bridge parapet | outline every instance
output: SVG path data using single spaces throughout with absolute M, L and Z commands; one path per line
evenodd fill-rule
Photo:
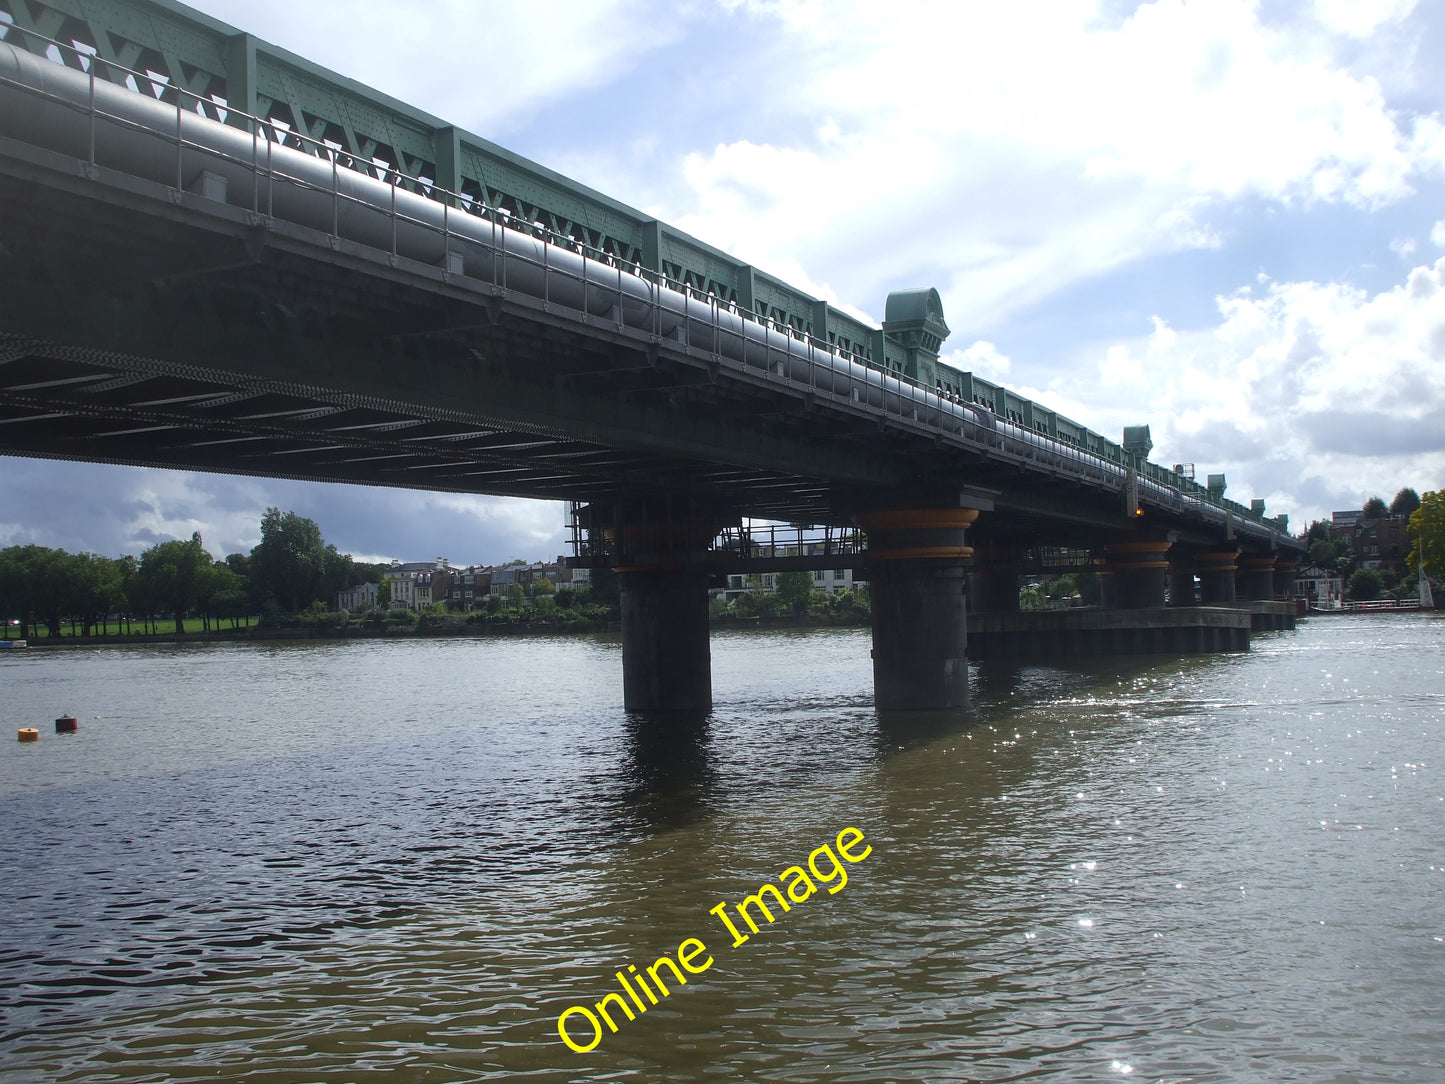
M 739 314 L 860 364 L 884 371 L 955 401 L 983 406 L 1003 421 L 1123 465 L 1126 458 L 1119 445 L 1008 390 L 936 360 L 909 347 L 904 335 L 871 326 L 656 219 L 414 107 L 171 0 L 112 0 L 103 9 L 82 0 L 0 0 L 0 38 L 75 69 L 98 71 L 102 78 L 216 120 L 255 132 L 261 140 L 303 151 L 332 163 L 545 238 L 550 242 Z M 1141 477 L 1182 493 L 1186 502 L 1206 503 L 1287 533 L 1287 527 L 1152 463 L 1139 463 Z
M 91 167 L 95 166 L 96 80 L 118 84 L 174 108 L 175 191 L 192 188 L 195 170 L 180 168 L 199 148 L 181 122 L 203 118 L 249 132 L 249 197 L 233 193 L 230 202 L 268 217 L 277 182 L 310 188 L 331 207 L 327 229 L 336 248 L 343 234 L 341 221 L 363 202 L 337 175 L 361 174 L 390 191 L 393 260 L 398 228 L 434 231 L 439 266 L 473 275 L 456 250 L 469 220 L 539 239 L 547 246 L 524 258 L 494 241 L 489 257 L 502 275 L 491 284 L 507 288 L 506 271 L 515 266 L 540 282 L 544 304 L 578 292 L 578 273 L 546 253 L 551 248 L 581 256 L 584 278 L 589 264 L 616 272 L 619 295 L 626 280 L 650 284 L 707 303 L 705 320 L 686 309 L 678 337 L 690 347 L 709 341 L 715 354 L 728 336 L 741 340 L 746 367 L 749 336 L 717 330 L 723 315 L 733 315 L 774 335 L 759 345 L 767 369 L 811 395 L 836 393 L 840 380 L 812 354 L 889 372 L 901 390 L 848 376 L 841 385 L 859 406 L 876 406 L 902 424 L 920 426 L 1031 469 L 1048 469 L 1092 487 L 1119 488 L 1124 482 L 1129 455 L 1119 445 L 1010 391 L 938 362 L 931 386 L 920 358 L 935 354 L 947 329 L 938 305 L 935 328 L 871 327 L 698 241 L 474 136 L 167 0 L 119 0 L 103 25 L 82 0 L 0 0 L 0 37 L 82 73 L 90 80 Z M 1164 511 L 1181 515 L 1209 505 L 1272 533 L 1284 527 L 1153 463 L 1137 466 L 1143 500 Z M 273 146 L 321 161 L 328 179 L 283 177 L 273 165 Z M 436 221 L 398 206 L 398 190 L 455 212 Z M 960 403 L 982 406 L 1003 424 L 977 425 L 978 415 L 946 409 Z M 804 345 L 807 363 L 797 366 L 787 342 Z M 646 294 L 653 316 L 663 316 L 656 294 Z M 254 116 L 236 106 L 237 96 L 255 106 Z M 621 322 L 621 301 L 606 312 Z M 373 135 L 384 127 L 389 144 Z M 928 349 L 909 363 L 926 339 Z

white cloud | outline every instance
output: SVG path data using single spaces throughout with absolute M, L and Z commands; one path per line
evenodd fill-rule
M 830 4 L 828 19 L 815 21 L 816 5 L 746 4 L 750 17 L 772 19 L 789 55 L 755 90 L 784 140 L 740 140 L 693 152 L 685 161 L 684 228 L 770 271 L 790 258 L 806 266 L 847 266 L 832 282 L 845 295 L 876 305 L 886 290 L 932 266 L 956 327 L 978 330 L 1068 284 L 1152 253 L 1221 246 L 1225 239 L 1211 218 L 1224 202 L 1250 196 L 1293 206 L 1337 202 L 1368 209 L 1407 197 L 1422 174 L 1438 175 L 1445 132 L 1438 118 L 1396 112 L 1373 75 L 1352 72 L 1341 36 L 1361 34 L 1368 21 L 1358 9 L 1331 3 L 1317 21 L 1266 22 L 1250 0 L 1159 0 L 1110 25 L 1101 20 L 1094 4 L 1067 0 L 1041 14 L 1034 5 Z M 922 40 L 947 44 L 947 63 L 920 63 Z M 1398 22 L 1411 8 L 1397 4 L 1373 23 Z M 779 113 L 815 120 L 800 130 L 777 121 Z
M 1431 241 L 1438 247 L 1445 248 L 1445 220 L 1435 222 L 1431 232 Z
M 543 105 L 611 82 L 643 62 L 647 53 L 674 40 L 683 30 L 679 11 L 643 5 L 632 0 L 549 0 L 545 3 L 472 3 L 467 0 L 436 0 L 402 9 L 379 0 L 351 0 L 345 5 L 287 0 L 190 0 L 193 7 L 452 123 L 485 135 L 518 129 Z
M 941 357 L 942 361 L 963 371 L 972 372 L 986 380 L 1004 383 L 1010 375 L 1011 363 L 1010 359 L 999 351 L 994 343 L 980 339 L 966 349 L 949 352 Z
M 1405 484 L 1425 492 L 1445 485 L 1445 261 L 1414 268 L 1394 287 L 1375 293 L 1339 284 L 1273 281 L 1257 292 L 1246 289 L 1218 299 L 1219 320 L 1213 327 L 1177 332 L 1156 319 L 1153 333 L 1131 341 L 1096 344 L 1084 353 L 1095 360 L 1082 374 L 1057 377 L 1044 394 L 1077 401 L 1090 425 L 1109 433 L 1141 420 L 1152 423 L 1156 462 L 1195 462 L 1200 473 L 1226 472 L 1233 496 L 1269 495 L 1271 512 L 1290 512 L 1295 519 L 1325 517 L 1328 502 L 1352 508 L 1371 493 L 1392 493 Z M 1121 404 L 1121 386 L 1135 394 Z
M 1316 15 L 1324 25 L 1333 31 L 1359 38 L 1365 37 L 1376 31 L 1382 24 L 1401 20 L 1411 13 L 1416 5 L 1417 0 L 1315 0 L 1314 4 Z

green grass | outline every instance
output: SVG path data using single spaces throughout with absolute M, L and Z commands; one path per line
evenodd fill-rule
M 127 634 L 124 622 L 112 620 L 106 623 L 103 631 L 97 626 L 96 635 L 123 636 Z M 163 618 L 155 623 L 155 635 L 175 635 L 175 623 L 173 618 Z M 186 618 L 183 628 L 186 634 L 203 632 L 203 624 L 200 618 Z M 49 639 L 48 629 L 43 625 L 30 629 L 29 640 Z M 232 630 L 231 619 L 224 619 L 213 623 L 212 631 L 228 632 Z M 247 629 L 259 624 L 259 617 L 250 617 L 237 621 L 237 629 Z M 78 628 L 73 632 L 68 624 L 62 624 L 60 639 L 80 638 Z M 130 636 L 145 635 L 145 624 L 139 621 L 131 621 Z M 8 632 L 8 638 L 13 639 L 19 638 L 19 626 L 11 626 Z

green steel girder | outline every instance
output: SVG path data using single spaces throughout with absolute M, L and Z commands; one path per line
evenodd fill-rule
M 82 45 L 120 64 L 155 74 L 141 90 L 174 101 L 176 85 L 210 100 L 205 112 L 220 117 L 228 105 L 271 121 L 273 138 L 317 152 L 293 133 L 324 143 L 352 157 L 346 164 L 380 175 L 400 174 L 410 187 L 426 189 L 426 180 L 527 223 L 537 223 L 600 258 L 631 262 L 663 274 L 693 291 L 833 345 L 863 363 L 906 376 L 908 350 L 883 332 L 680 231 L 466 131 L 171 0 L 0 0 L 0 13 L 8 14 L 25 47 L 44 53 L 44 41 L 23 31 Z
M 462 201 L 504 211 L 516 223 L 533 223 L 567 239 L 591 257 L 635 263 L 671 278 L 694 292 L 834 345 L 858 361 L 934 386 L 897 335 L 866 324 L 664 223 L 433 116 L 171 0 L 0 0 L 0 39 L 72 65 L 88 65 L 46 43 L 51 38 L 138 73 L 127 75 L 100 64 L 105 76 L 166 101 L 176 102 L 180 90 L 200 100 L 193 107 L 209 116 L 243 126 L 252 123 L 236 110 L 266 119 L 269 137 L 320 154 L 335 152 L 339 164 L 383 176 L 434 196 L 432 185 L 461 194 Z M 1013 423 L 1120 461 L 1118 445 L 1022 397 L 940 363 L 933 372 L 941 391 L 981 405 Z M 1249 517 L 1250 511 L 1175 476 L 1164 480 L 1199 498 Z M 1152 464 L 1140 463 L 1141 474 L 1168 473 Z
M 171 0 L 0 0 L 0 34 L 40 53 L 47 51 L 41 37 L 71 43 L 151 78 L 131 81 L 134 88 L 174 102 L 177 86 L 205 100 L 204 112 L 220 118 L 229 106 L 270 121 L 278 140 L 318 152 L 293 132 L 353 157 L 352 168 L 424 179 L 527 223 L 537 223 L 600 257 L 640 264 L 691 288 L 820 339 L 833 340 L 867 358 L 873 349 L 869 328 L 711 246 L 469 132 Z M 6 32 L 3 17 L 15 28 Z

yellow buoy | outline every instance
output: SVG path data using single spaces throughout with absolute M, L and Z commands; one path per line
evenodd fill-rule
M 35 728 L 19 728 L 18 733 L 18 740 L 22 742 L 29 742 L 38 741 L 39 737 L 39 731 Z

